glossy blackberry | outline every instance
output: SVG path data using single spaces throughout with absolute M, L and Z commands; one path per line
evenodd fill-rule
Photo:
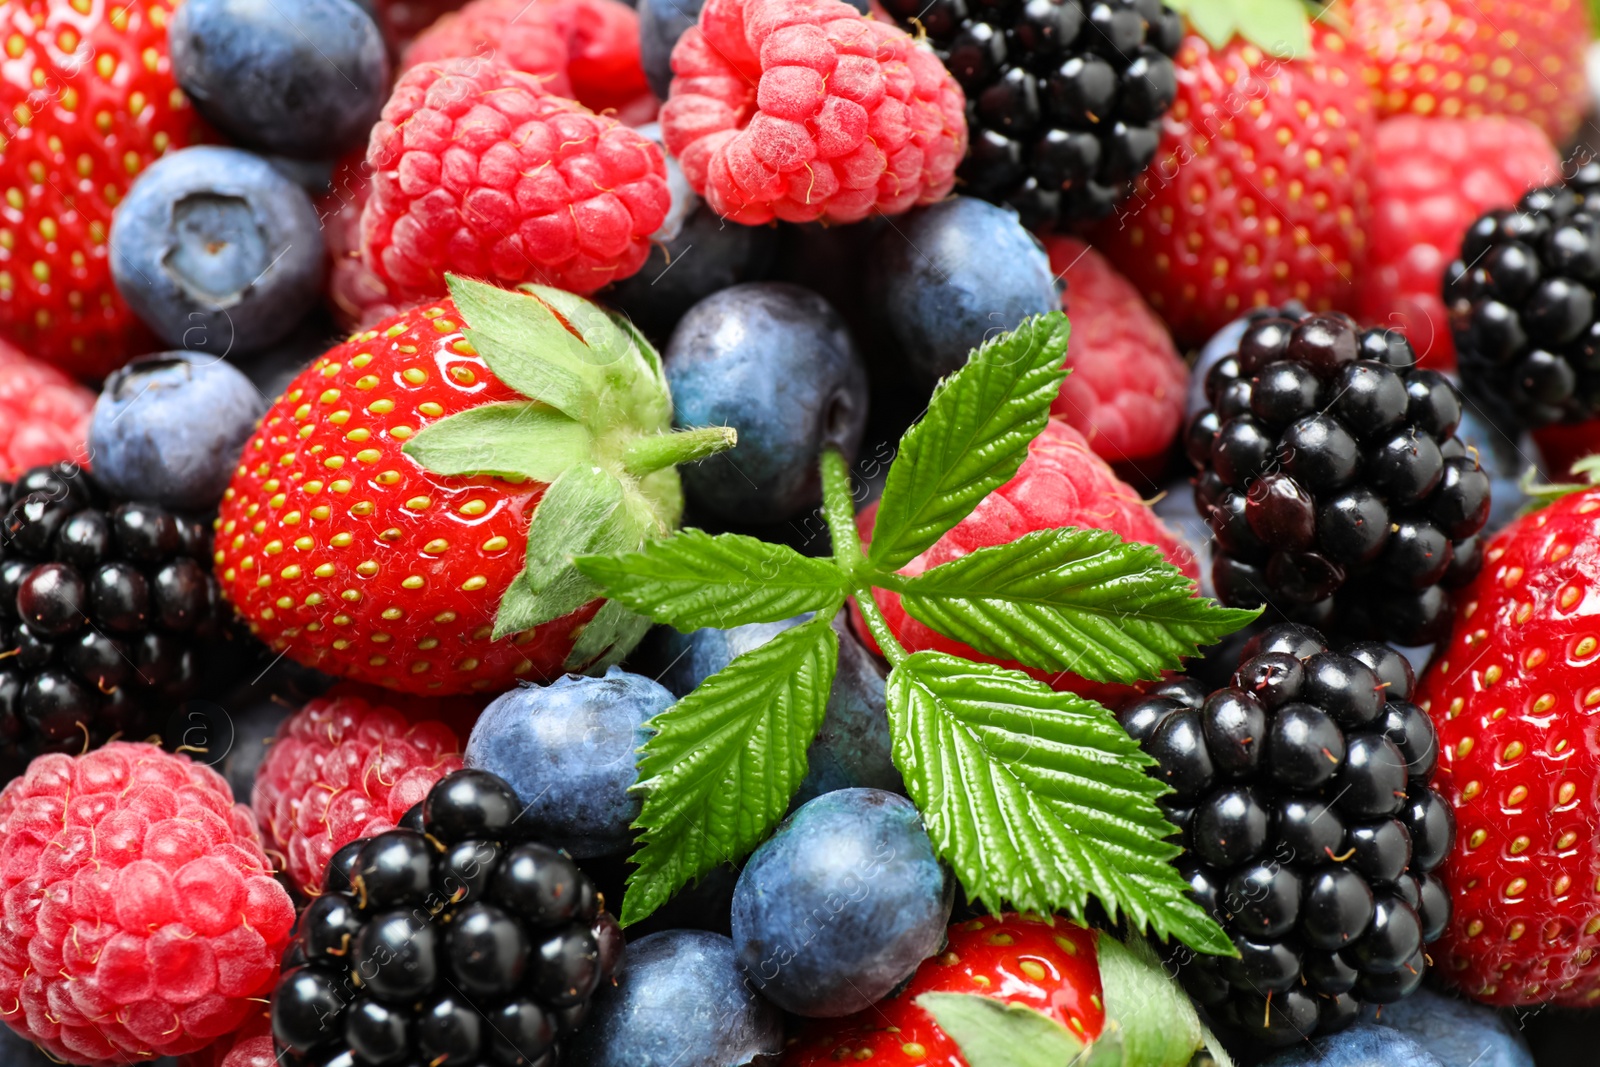
M 1600 414 L 1600 325 L 1594 289 L 1600 282 L 1600 162 L 1590 161 L 1564 184 L 1529 191 L 1514 210 L 1493 211 L 1477 220 L 1464 237 L 1460 257 L 1445 271 L 1444 298 L 1449 311 L 1463 389 L 1502 430 L 1515 434 L 1520 428 L 1586 420 Z
M 1044 229 L 1078 220 L 1104 217 L 1152 161 L 1160 140 L 1161 120 L 1175 99 L 1178 84 L 1172 58 L 1184 34 L 1181 16 L 1153 0 L 885 0 L 889 10 L 909 31 L 923 33 L 966 92 L 970 150 L 958 173 L 964 192 L 1016 208 L 1028 228 Z
M 1403 336 L 1383 330 L 1360 331 L 1342 314 L 1311 315 L 1297 310 L 1255 316 L 1234 351 L 1211 366 L 1204 383 L 1209 406 L 1197 412 L 1186 429 L 1186 448 L 1200 471 L 1194 482 L 1196 502 L 1215 535 L 1212 576 L 1219 599 L 1233 606 L 1268 606 L 1276 617 L 1306 622 L 1337 634 L 1379 637 L 1407 645 L 1429 644 L 1449 631 L 1453 608 L 1445 591 L 1471 579 L 1482 561 L 1477 536 L 1488 519 L 1490 479 L 1455 434 L 1463 403 L 1453 383 L 1437 372 L 1417 368 L 1415 354 Z
M 442 778 L 397 829 L 345 846 L 329 860 L 326 891 L 304 911 L 272 1003 L 272 1026 L 281 1064 L 309 1067 L 338 1063 L 354 1067 L 455 1063 L 488 1067 L 553 1067 L 562 1061 L 561 1045 L 587 1017 L 592 994 L 622 965 L 623 934 L 590 880 L 568 855 L 531 839 L 515 794 L 503 778 L 469 768 Z
M 66 463 L 32 469 L 12 484 L 0 483 L 0 781 L 16 776 L 33 756 L 49 751 L 78 751 L 116 736 L 144 740 L 195 690 L 206 654 L 200 648 L 219 638 L 230 615 L 222 606 L 210 565 L 210 529 L 204 520 L 144 503 L 111 499 L 84 468 Z
M 1424 978 L 1423 944 L 1441 935 L 1449 919 L 1449 900 L 1433 873 L 1450 849 L 1456 826 L 1448 805 L 1429 785 L 1437 763 L 1437 739 L 1429 718 L 1410 701 L 1414 679 L 1408 661 L 1390 647 L 1369 642 L 1330 652 L 1316 630 L 1280 623 L 1250 641 L 1231 684 L 1197 701 L 1190 695 L 1148 696 L 1118 712 L 1120 722 L 1157 763 L 1149 772 L 1176 790 L 1162 801 L 1186 850 L 1177 862 L 1194 898 L 1227 929 L 1240 954 L 1236 960 L 1193 956 L 1180 963 L 1180 977 L 1217 1020 L 1273 1046 L 1344 1028 L 1356 1019 L 1362 1003 L 1389 1003 L 1414 991 Z

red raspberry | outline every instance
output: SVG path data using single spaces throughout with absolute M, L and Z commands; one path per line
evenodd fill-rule
M 402 59 L 402 67 L 457 57 L 473 57 L 539 76 L 547 93 L 575 99 L 597 113 L 610 109 L 631 126 L 650 121 L 655 112 L 655 102 L 641 66 L 637 14 L 618 0 L 475 0 L 456 12 L 444 15 L 409 46 Z
M 1137 462 L 1161 456 L 1172 443 L 1182 423 L 1187 370 L 1166 329 L 1131 282 L 1117 272 L 1101 254 L 1076 238 L 1061 236 L 1046 240 L 1052 270 L 1067 281 L 1063 304 L 1072 321 L 1067 363 L 1072 370 L 1050 412 L 1082 433 L 1096 454 L 1113 463 Z
M 317 211 L 322 223 L 325 248 L 328 256 L 327 293 L 333 313 L 341 326 L 352 331 L 363 330 L 404 310 L 412 302 L 400 300 L 391 290 L 388 284 L 367 266 L 361 255 L 361 215 L 371 190 L 364 148 L 346 156 L 335 168 L 329 191 L 317 200 Z
M 270 1012 L 268 1005 L 257 1005 L 258 1010 L 237 1032 L 218 1041 L 209 1047 L 180 1059 L 178 1067 L 282 1067 L 278 1059 L 271 1035 Z
M 1030 446 L 1029 455 L 1013 478 L 989 495 L 964 519 L 898 572 L 909 577 L 983 547 L 1009 543 L 1031 531 L 1067 526 L 1108 529 L 1127 540 L 1152 544 L 1172 563 L 1197 582 L 1199 572 L 1192 553 L 1090 447 L 1080 432 L 1054 417 Z M 1056 688 L 1106 702 L 1128 695 L 1127 686 L 1093 683 L 1072 674 L 1057 675 L 986 656 L 933 630 L 906 612 L 897 593 L 875 588 L 873 592 L 890 628 L 908 652 L 932 650 L 1020 669 Z M 863 511 L 857 523 L 868 541 L 876 512 L 875 505 Z M 878 647 L 858 616 L 854 617 L 858 635 L 876 652 Z
M 1362 322 L 1403 328 L 1424 365 L 1453 370 L 1456 354 L 1441 293 L 1445 268 L 1457 255 L 1469 224 L 1489 210 L 1513 206 L 1527 189 L 1561 181 L 1559 154 L 1545 134 L 1526 119 L 1496 117 L 1456 119 L 1399 116 L 1380 123 L 1372 143 L 1371 202 L 1373 212 L 1366 269 L 1360 276 L 1357 309 Z
M 83 756 L 42 755 L 0 793 L 0 1019 L 59 1059 L 78 1064 L 119 1064 L 198 1051 L 237 1029 L 274 987 L 295 915 L 288 894 L 270 873 L 253 817 L 214 770 L 145 743 L 114 742 Z
M 460 740 L 450 726 L 374 702 L 384 695 L 358 687 L 342 686 L 309 703 L 282 724 L 258 772 L 251 803 L 261 820 L 269 848 L 283 853 L 285 870 L 308 897 L 320 894 L 328 859 L 347 842 L 393 829 L 407 810 L 423 799 L 433 784 L 462 765 Z M 370 693 L 373 702 L 355 693 Z
M 936 57 L 890 22 L 867 19 L 841 0 L 709 0 L 674 48 L 671 94 L 661 113 L 663 136 L 691 185 L 719 215 L 753 226 L 774 220 L 854 222 L 876 212 L 890 216 L 945 197 L 967 145 L 964 93 Z
M 70 458 L 81 459 L 96 395 L 51 366 L 32 358 L 7 342 L 0 340 L 0 479 L 14 478 L 27 468 Z
M 670 200 L 661 148 L 614 119 L 596 116 L 574 101 L 545 93 L 537 76 L 464 58 L 414 66 L 400 77 L 370 138 L 367 159 L 373 174 L 372 194 L 361 214 L 362 247 L 365 263 L 400 295 L 443 295 L 445 270 L 510 284 L 533 280 L 584 295 L 636 272 L 648 257 L 650 236 L 663 222 Z

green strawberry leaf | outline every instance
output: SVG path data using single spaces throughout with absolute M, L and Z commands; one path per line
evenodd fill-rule
M 606 600 L 597 613 L 579 632 L 573 647 L 563 665 L 563 670 L 600 672 L 621 661 L 639 642 L 651 626 L 650 620 L 633 612 L 615 600 Z
M 1104 932 L 1096 939 L 1104 1005 L 1108 1024 L 1114 1021 L 1127 1061 L 1145 1067 L 1186 1067 L 1197 1049 L 1205 1046 L 1207 1034 L 1188 995 L 1162 965 L 1149 943 L 1136 935 L 1125 943 Z M 1220 1067 L 1233 1067 L 1225 1054 L 1218 1061 Z
M 632 858 L 638 869 L 629 878 L 620 921 L 626 926 L 647 917 L 679 889 L 719 864 L 741 859 L 765 839 L 782 818 L 807 768 L 806 751 L 824 716 L 836 666 L 839 642 L 830 615 L 821 614 L 742 655 L 646 725 L 655 732 L 640 751 L 638 791 L 643 795 L 642 811 L 635 825 L 641 832 L 641 845 Z
M 689 528 L 668 538 L 647 542 L 638 552 L 617 556 L 590 555 L 575 560 L 579 571 L 599 585 L 607 596 L 685 633 L 703 627 L 731 628 L 749 623 L 781 621 L 812 610 L 834 614 L 847 592 L 845 574 L 831 561 L 808 558 L 790 548 L 734 533 L 714 536 Z
M 985 654 L 1015 660 L 1045 671 L 1069 671 L 1095 681 L 1131 683 L 1181 666 L 1181 660 L 1252 621 L 1260 611 L 1223 608 L 1210 599 L 1195 596 L 1194 583 L 1150 545 L 1124 541 L 1111 531 L 1064 527 L 1035 531 L 1006 544 L 982 548 L 913 577 L 880 576 L 880 585 L 899 592 L 908 613 L 946 636 L 963 641 Z
M 1185 16 L 1191 28 L 1215 48 L 1221 49 L 1227 46 L 1236 34 L 1280 60 L 1294 60 L 1310 53 L 1310 25 L 1312 10 L 1305 0 L 1168 0 L 1167 6 Z
M 590 349 L 563 324 L 543 302 L 531 296 L 448 274 L 447 281 L 452 297 L 466 322 L 465 336 L 501 381 L 523 395 L 554 408 L 589 427 L 598 426 L 605 381 L 600 369 L 592 362 Z
M 938 1025 L 956 1044 L 969 1067 L 1071 1067 L 1084 1049 L 1084 1043 L 1054 1019 L 1024 1004 L 1013 1004 L 979 994 L 929 992 L 916 997 L 915 1003 L 929 1013 Z
M 1023 321 L 1015 330 L 992 339 L 973 352 L 966 365 L 938 386 L 922 418 L 904 435 L 886 481 L 867 558 L 869 563 L 883 571 L 897 570 L 934 543 L 944 533 L 972 511 L 987 494 L 1014 476 L 1026 457 L 1029 443 L 1046 425 L 1050 408 L 1067 373 L 1064 366 L 1069 330 L 1066 315 L 1055 312 Z
M 492 403 L 466 410 L 426 426 L 404 445 L 402 451 L 429 471 L 441 475 L 523 477 L 548 484 L 573 465 L 587 461 L 593 454 L 594 439 L 584 426 L 559 411 L 535 402 Z
M 1200 951 L 1230 955 L 1236 952 L 1224 931 L 1187 894 L 1187 884 L 1169 863 L 1182 849 L 1164 839 L 1175 832 L 1154 801 L 1167 788 L 1143 771 L 1152 762 L 1104 707 L 1071 694 L 1057 692 L 1022 673 L 937 652 L 917 652 L 902 660 L 889 675 L 888 704 L 895 763 L 922 815 L 937 852 L 953 867 L 968 896 L 998 910 L 1006 901 L 1017 909 L 1045 913 L 1062 910 L 1081 922 L 1091 894 L 1113 915 L 1124 911 L 1135 929 L 1151 928 L 1162 937 L 1176 936 Z

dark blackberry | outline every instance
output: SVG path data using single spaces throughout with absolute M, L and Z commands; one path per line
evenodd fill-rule
M 889 0 L 886 7 L 910 32 L 924 34 L 966 93 L 970 151 L 957 174 L 967 193 L 1016 208 L 1028 228 L 1045 229 L 1077 220 L 1105 217 L 1152 161 L 1161 138 L 1161 120 L 1176 98 L 1177 78 L 1172 58 L 1183 37 L 1182 17 L 1155 0 Z
M 1463 389 L 1501 429 L 1513 435 L 1521 429 L 1589 419 L 1600 413 L 1600 307 L 1593 292 L 1600 283 L 1600 163 L 1589 162 L 1564 184 L 1529 191 L 1514 210 L 1493 211 L 1477 220 L 1464 237 L 1460 256 L 1445 272 L 1444 297 L 1451 319 Z
M 201 647 L 220 637 L 231 614 L 222 607 L 210 564 L 210 530 L 204 520 L 149 504 L 111 499 L 84 468 L 66 463 L 29 470 L 14 483 L 0 486 L 0 781 L 15 777 L 38 753 L 78 751 L 118 735 L 139 741 L 159 730 L 181 702 L 195 692 L 206 656 Z
M 1229 687 L 1211 693 L 1197 710 L 1169 697 L 1147 697 L 1121 710 L 1118 718 L 1156 762 L 1149 773 L 1177 789 L 1180 802 L 1166 806 L 1187 852 L 1176 862 L 1194 898 L 1227 929 L 1240 954 L 1237 960 L 1187 956 L 1179 975 L 1218 1020 L 1268 1045 L 1283 1045 L 1348 1026 L 1364 1003 L 1387 1003 L 1411 993 L 1423 979 L 1422 945 L 1444 932 L 1450 905 L 1432 872 L 1447 855 L 1456 829 L 1450 807 L 1429 785 L 1437 760 L 1437 739 L 1428 716 L 1410 702 L 1413 678 L 1407 662 L 1391 648 L 1368 642 L 1330 653 L 1315 630 L 1281 623 L 1251 641 Z
M 304 911 L 272 1001 L 272 1028 L 281 1063 L 295 1067 L 341 1063 L 355 1067 L 439 1063 L 508 1067 L 556 1067 L 563 1043 L 586 1020 L 592 995 L 622 965 L 622 933 L 590 879 L 568 855 L 531 839 L 516 796 L 505 781 L 487 772 L 466 768 L 442 779 L 396 829 L 343 847 L 329 862 L 326 892 Z
M 1451 604 L 1441 587 L 1455 588 L 1475 576 L 1482 558 L 1476 537 L 1488 518 L 1490 479 L 1455 435 L 1462 402 L 1452 382 L 1436 372 L 1415 367 L 1416 357 L 1403 336 L 1382 330 L 1360 331 L 1342 314 L 1310 315 L 1298 309 L 1288 315 L 1271 312 L 1254 317 L 1232 354 L 1215 363 L 1204 381 L 1210 406 L 1196 413 L 1185 434 L 1186 448 L 1201 472 L 1195 481 L 1196 504 L 1216 535 L 1212 575 L 1219 599 L 1236 607 L 1270 606 L 1275 617 L 1305 622 L 1333 633 L 1377 637 L 1409 645 L 1427 644 L 1449 632 Z

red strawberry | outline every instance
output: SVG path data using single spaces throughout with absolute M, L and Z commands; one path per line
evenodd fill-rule
M 564 669 L 619 659 L 643 633 L 643 621 L 616 609 L 606 613 L 567 561 L 575 553 L 634 546 L 675 527 L 682 509 L 681 487 L 670 463 L 709 454 L 732 443 L 726 429 L 670 433 L 671 404 L 656 354 L 623 320 L 565 292 L 540 289 L 538 297 L 456 280 L 455 297 L 402 313 L 328 351 L 288 387 L 247 445 L 217 518 L 216 567 L 225 594 L 260 638 L 300 662 L 330 673 L 408 692 L 441 694 L 503 689 L 518 678 L 550 678 Z M 502 375 L 539 394 L 540 404 L 508 384 Z
M 1600 629 L 1594 623 L 1600 586 L 1600 488 L 1585 488 L 1520 518 L 1489 541 L 1480 577 L 1459 592 L 1457 625 L 1419 685 L 1419 704 L 1430 713 L 1439 733 L 1440 773 L 1434 785 L 1453 805 L 1459 830 L 1440 875 L 1453 895 L 1453 915 L 1443 939 L 1433 947 L 1440 974 L 1474 998 L 1500 1006 L 1555 1002 L 1585 1007 L 1600 1003 L 1600 752 L 1594 741 L 1595 715 L 1600 709 Z
M 110 274 L 107 241 L 113 211 L 136 176 L 164 152 L 197 142 L 205 136 L 203 124 L 175 84 L 168 59 L 166 26 L 173 6 L 164 0 L 5 0 L 0 5 L 0 34 L 8 41 L 0 82 L 0 112 L 9 117 L 0 149 L 0 332 L 45 361 L 85 378 L 101 378 L 133 355 L 156 347 L 153 338 L 115 291 Z
M 1033 530 L 1069 526 L 1112 530 L 1126 540 L 1151 543 L 1193 580 L 1199 577 L 1193 554 L 1162 523 L 1132 488 L 1122 481 L 1076 430 L 1054 417 L 1030 445 L 1029 456 L 1013 478 L 990 494 L 964 519 L 898 573 L 911 577 L 981 547 L 1008 543 Z M 908 652 L 937 650 L 975 660 L 996 662 L 967 645 L 945 636 L 908 614 L 896 592 L 874 588 L 873 593 L 893 633 Z M 1056 675 L 1006 662 L 1061 689 L 1106 702 L 1128 695 L 1127 686 L 1092 683 L 1073 674 Z M 870 540 L 876 505 L 863 510 L 858 522 L 865 540 Z M 874 652 L 879 648 L 857 615 L 857 632 Z
M 52 367 L 34 359 L 0 339 L 0 480 L 14 478 L 28 468 L 66 459 L 84 459 L 88 426 L 96 395 Z
M 856 1016 L 815 1022 L 783 1056 L 782 1067 L 833 1067 L 838 1064 L 865 1061 L 876 1067 L 966 1067 L 956 1044 L 915 1000 L 926 993 L 974 993 L 1029 1007 L 1050 1017 L 1087 1043 L 1099 1035 L 1106 1021 L 1095 934 L 1062 919 L 1050 924 L 1038 916 L 1009 913 L 997 918 L 980 918 L 951 925 L 946 951 L 923 962 L 905 989 Z
M 1320 23 L 1311 27 L 1309 52 L 1286 62 L 1240 36 L 1216 43 L 1192 32 L 1176 55 L 1178 94 L 1163 123 L 1163 140 L 1150 169 L 1138 179 L 1134 194 L 1098 230 L 1096 244 L 1145 295 L 1182 345 L 1197 345 L 1248 308 L 1298 300 L 1315 311 L 1348 307 L 1365 252 L 1369 212 L 1367 167 L 1374 122 L 1371 101 L 1358 90 L 1364 82 L 1364 63 L 1337 32 Z
M 1379 123 L 1372 147 L 1372 220 L 1367 267 L 1360 280 L 1356 309 L 1363 323 L 1403 328 L 1424 365 L 1453 370 L 1456 356 L 1442 297 L 1443 274 L 1472 222 L 1491 209 L 1512 206 L 1530 188 L 1560 181 L 1558 154 L 1546 136 L 1530 122 L 1509 118 L 1448 119 L 1402 115 Z
M 1585 68 L 1585 50 L 1592 37 L 1588 6 L 1583 0 L 1340 0 L 1333 12 L 1349 26 L 1351 42 L 1365 51 L 1373 66 L 1369 80 L 1381 115 L 1412 113 L 1425 116 L 1474 118 L 1486 115 L 1525 117 L 1543 130 L 1556 145 L 1567 145 L 1590 106 Z
M 1110 463 L 1130 464 L 1162 457 L 1182 426 L 1187 370 L 1165 327 L 1131 283 L 1115 271 L 1101 254 L 1074 237 L 1053 237 L 1046 240 L 1052 270 L 1067 282 L 1062 304 L 1072 322 L 1067 364 L 1072 369 L 1051 412 L 1082 433 L 1095 452 Z

